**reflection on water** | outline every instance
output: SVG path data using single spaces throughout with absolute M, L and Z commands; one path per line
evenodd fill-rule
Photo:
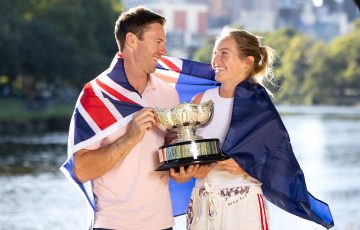
M 66 146 L 62 144 L 34 144 L 12 143 L 7 143 L 2 145 L 1 146 L 1 163 L 0 174 L 33 174 L 45 172 L 57 172 L 58 168 L 53 167 L 60 164 L 64 159 L 64 155 L 59 153 L 66 153 Z
M 85 224 L 82 217 L 86 215 L 85 204 L 80 195 L 73 187 L 70 187 L 68 181 L 64 180 L 60 173 L 41 173 L 39 174 L 29 174 L 9 176 L 1 176 L 0 179 L 1 186 L 0 191 L 0 213 L 0 230 L 7 230 L 70 230 L 85 229 Z
M 284 117 L 284 122 L 289 132 L 292 142 L 294 151 L 305 174 L 308 190 L 316 197 L 327 202 L 331 208 L 335 223 L 334 229 L 360 229 L 360 214 L 358 206 L 360 199 L 360 168 L 358 167 L 360 163 L 360 114 L 359 110 L 342 110 L 339 107 L 338 110 L 334 109 L 325 111 L 312 110 L 309 114 L 298 115 L 294 114 Z M 276 227 L 275 229 L 288 229 L 290 225 L 294 229 L 324 229 L 319 226 L 310 223 L 310 222 L 288 215 L 276 208 L 272 207 L 273 214 L 272 221 Z
M 0 142 L 0 214 L 0 229 L 70 229 L 68 230 L 85 228 L 85 204 L 82 197 L 66 180 L 58 169 L 66 157 L 66 143 L 67 135 L 63 133 L 54 133 L 40 136 L 24 137 L 1 137 Z M 360 201 L 360 109 L 335 107 L 278 107 L 282 114 L 283 120 L 290 135 L 294 151 L 304 172 L 309 191 L 316 197 L 327 202 L 331 208 L 335 222 L 335 229 L 355 230 L 360 228 L 360 209 L 357 207 Z M 270 204 L 271 229 L 290 229 L 295 230 L 324 229 L 317 225 L 286 213 Z M 184 218 L 180 217 L 174 230 L 184 230 Z

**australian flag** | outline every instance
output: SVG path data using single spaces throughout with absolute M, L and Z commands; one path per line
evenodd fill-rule
M 263 183 L 262 187 L 264 194 L 269 201 L 286 211 L 300 217 L 317 223 L 329 229 L 334 226 L 332 215 L 327 204 L 317 199 L 309 193 L 306 186 L 304 174 L 293 152 L 288 133 L 276 109 L 266 91 L 261 85 L 245 81 L 237 86 L 235 95 L 232 115 L 229 129 L 222 148 L 222 153 L 232 158 L 250 175 Z M 60 169 L 80 190 L 87 202 L 89 213 L 89 226 L 92 223 L 96 206 L 91 181 L 81 184 L 75 177 L 73 168 L 73 154 L 79 150 L 90 146 L 105 138 L 128 123 L 136 112 L 147 105 L 136 91 L 128 82 L 124 72 L 122 55 L 117 54 L 108 69 L 93 80 L 86 84 L 77 101 L 70 125 L 68 141 L 68 158 Z M 179 94 L 181 102 L 190 102 L 191 98 L 198 93 L 219 85 L 214 79 L 214 72 L 209 64 L 182 59 L 163 56 L 159 62 L 154 75 L 162 79 L 175 87 Z M 174 217 L 185 213 L 189 202 L 192 188 L 194 184 L 193 180 L 186 183 L 180 184 L 170 180 L 169 188 L 171 193 Z

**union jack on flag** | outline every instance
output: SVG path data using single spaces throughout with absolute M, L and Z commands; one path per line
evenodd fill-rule
M 237 86 L 234 98 L 233 110 L 229 129 L 222 148 L 223 154 L 233 158 L 246 172 L 263 183 L 262 188 L 265 196 L 268 200 L 286 211 L 295 215 L 322 225 L 327 228 L 331 228 L 334 224 L 330 210 L 327 204 L 317 199 L 308 192 L 306 187 L 305 178 L 292 150 L 288 133 L 274 105 L 263 87 L 245 80 Z M 79 150 L 93 145 L 127 124 L 133 118 L 133 113 L 148 105 L 128 82 L 123 67 L 123 60 L 120 54 L 116 54 L 109 68 L 93 80 L 86 84 L 77 101 L 70 125 L 68 141 L 68 157 L 66 161 L 61 167 L 61 171 L 80 189 L 88 204 L 89 216 L 89 226 L 91 226 L 96 206 L 91 181 L 82 184 L 76 179 L 73 169 L 73 154 Z M 162 57 L 154 74 L 175 87 L 179 95 L 181 102 L 189 102 L 194 95 L 219 85 L 214 79 L 214 73 L 209 64 L 171 57 Z M 170 179 L 169 187 L 171 195 L 174 216 L 185 214 L 189 202 L 192 188 L 194 184 L 193 180 L 183 184 L 178 184 Z

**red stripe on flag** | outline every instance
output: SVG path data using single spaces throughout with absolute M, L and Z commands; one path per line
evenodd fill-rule
M 266 210 L 264 204 L 264 199 L 262 195 L 261 194 L 259 195 L 262 203 L 263 211 L 264 215 L 265 225 L 266 230 L 268 230 L 268 226 L 267 219 Z
M 96 79 L 96 83 L 102 88 L 119 100 L 122 101 L 134 104 L 139 104 L 126 97 L 120 93 L 109 86 L 102 82 L 98 79 Z
M 258 196 L 258 201 L 260 209 L 260 213 L 261 223 L 261 229 L 264 230 L 263 216 L 262 205 L 261 203 L 259 193 Z
M 176 65 L 167 59 L 163 57 L 162 56 L 160 60 L 166 64 L 170 69 L 174 71 L 179 72 L 181 71 Z
M 84 89 L 84 93 L 80 100 L 81 103 L 84 108 L 89 115 L 101 130 L 103 130 L 113 124 L 117 121 L 116 119 L 101 100 L 96 96 L 94 91 L 90 83 L 87 83 Z

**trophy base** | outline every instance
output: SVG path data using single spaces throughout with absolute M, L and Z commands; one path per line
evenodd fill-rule
M 191 165 L 199 164 L 200 165 L 204 165 L 223 160 L 228 159 L 228 158 L 222 155 L 218 154 L 212 154 L 215 156 L 208 156 L 207 159 L 195 159 L 191 157 L 187 158 L 180 159 L 176 160 L 172 160 L 167 162 L 163 162 L 156 170 L 157 171 L 167 171 L 171 169 L 169 168 L 174 168 L 176 172 L 179 172 L 180 166 L 184 166 L 185 170 L 186 169 Z
M 181 165 L 186 168 L 191 165 L 198 164 L 203 165 L 222 160 L 228 159 L 220 153 L 219 143 L 219 139 L 198 139 L 200 140 L 185 141 L 163 146 L 159 148 L 159 156 L 161 164 L 155 171 L 166 171 L 173 167 L 177 171 Z

